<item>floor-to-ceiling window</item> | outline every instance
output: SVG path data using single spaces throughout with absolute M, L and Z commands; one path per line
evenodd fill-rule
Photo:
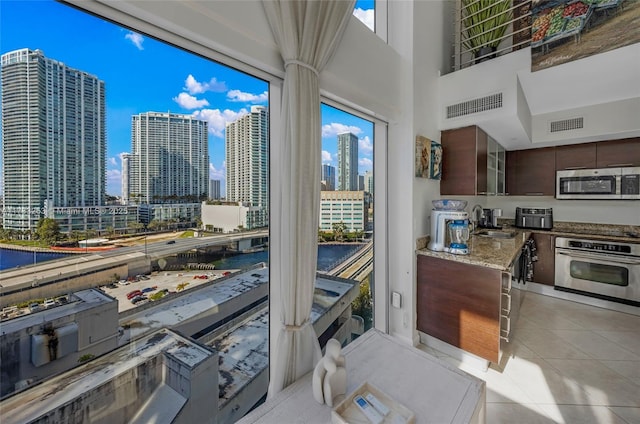
M 30 35 L 54 41 L 54 30 L 64 32 L 72 42 L 64 48 L 30 44 L 26 48 L 41 49 L 44 54 L 82 72 L 88 72 L 105 82 L 107 138 L 104 169 L 107 198 L 123 206 L 139 208 L 135 219 L 106 227 L 95 236 L 118 239 L 136 261 L 152 263 L 151 274 L 139 272 L 130 280 L 120 268 L 110 273 L 118 279 L 100 288 L 127 308 L 125 321 L 115 323 L 117 345 L 139 346 L 136 337 L 168 318 L 150 315 L 157 300 L 167 313 L 180 319 L 204 305 L 209 323 L 195 328 L 184 326 L 179 331 L 218 351 L 220 381 L 217 408 L 230 410 L 226 421 L 232 421 L 261 399 L 259 390 L 243 398 L 242 405 L 232 404 L 233 388 L 259 379 L 269 360 L 264 348 L 269 338 L 259 336 L 268 326 L 267 314 L 260 308 L 266 296 L 258 289 L 269 273 L 257 263 L 268 261 L 268 211 L 264 166 L 277 161 L 268 155 L 268 138 L 278 121 L 279 77 L 226 58 L 217 62 L 204 58 L 219 57 L 192 39 L 179 38 L 167 27 L 165 36 L 152 33 L 188 50 L 162 43 L 144 34 L 145 24 L 129 24 L 138 31 L 121 27 L 55 2 L 2 2 L 2 33 L 16 27 L 5 25 L 5 20 L 21 20 L 6 13 L 10 6 L 39 8 L 37 12 L 21 11 L 18 16 L 34 16 L 66 23 L 55 28 L 31 20 Z M 373 238 L 373 225 L 376 229 L 376 243 L 383 243 L 374 255 L 384 255 L 384 236 L 377 229 L 384 221 L 384 188 L 376 191 L 376 200 L 382 209 L 373 208 L 373 174 L 378 182 L 385 173 L 373 170 L 373 139 L 378 149 L 385 144 L 379 134 L 385 132 L 383 124 L 358 114 L 354 117 L 330 119 L 326 124 L 344 124 L 358 140 L 354 143 L 349 135 L 350 150 L 343 156 L 358 173 L 348 190 L 363 193 L 345 203 L 341 241 L 366 246 Z M 225 305 L 215 297 L 195 298 L 180 310 L 172 309 L 172 299 L 192 293 L 204 293 L 203 284 L 220 287 L 233 281 L 237 269 L 243 277 L 229 290 L 252 295 L 249 300 L 221 319 L 211 317 Z M 371 301 L 386 290 L 376 290 L 369 250 L 359 273 L 363 278 L 360 307 L 368 326 L 374 321 Z M 199 239 L 218 237 L 225 243 L 202 248 Z M 196 176 L 204 160 L 209 178 L 204 182 Z M 70 234 L 69 242 L 91 238 L 88 230 L 83 234 Z M 60 16 L 43 8 L 51 4 L 60 9 Z M 87 351 L 82 363 L 99 356 Z M 329 152 L 337 166 L 339 150 Z M 198 188 L 192 192 L 184 192 L 190 183 Z M 120 15 L 107 13 L 107 17 L 120 21 Z M 224 332 L 237 327 L 236 335 Z M 72 21 L 80 15 L 85 21 Z M 337 132 L 332 136 L 337 147 Z M 120 212 L 132 209 L 112 208 Z M 351 157 L 357 146 L 358 155 Z M 384 151 L 375 157 L 384 158 Z

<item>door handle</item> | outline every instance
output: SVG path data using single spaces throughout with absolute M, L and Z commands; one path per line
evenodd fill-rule
M 620 260 L 619 258 L 608 255 L 593 255 L 581 253 L 560 251 L 556 251 L 557 254 L 572 257 L 578 258 L 595 260 L 603 262 L 610 262 L 622 264 L 627 265 L 640 265 L 640 260 L 632 260 L 634 259 L 626 260 Z

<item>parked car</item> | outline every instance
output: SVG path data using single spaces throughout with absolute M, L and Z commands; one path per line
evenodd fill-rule
M 56 305 L 56 303 L 54 299 L 45 299 L 44 304 L 43 302 L 43 307 L 45 308 L 49 308 L 57 306 Z
M 118 282 L 119 285 L 124 286 L 128 285 L 131 283 L 128 281 L 123 279 Z
M 142 301 L 148 300 L 147 299 L 147 297 L 143 295 L 137 295 L 131 299 L 131 302 L 132 304 L 136 304 Z
M 144 293 L 140 290 L 136 290 L 129 292 L 127 295 L 127 299 L 131 300 L 132 299 L 137 296 L 141 295 Z
M 36 312 L 40 310 L 41 309 L 41 305 L 38 303 L 33 303 L 29 305 L 29 309 L 31 313 Z
M 150 292 L 155 290 L 156 289 L 149 287 L 147 287 L 143 289 L 142 288 L 141 292 L 144 293 Z

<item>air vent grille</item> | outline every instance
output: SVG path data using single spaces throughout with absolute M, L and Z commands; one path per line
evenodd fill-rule
M 502 93 L 495 94 L 471 100 L 453 105 L 447 106 L 446 113 L 447 119 L 458 117 L 494 109 L 501 108 L 503 104 Z
M 584 117 L 577 117 L 579 118 L 574 118 L 558 121 L 554 121 L 550 123 L 550 132 L 552 133 L 556 132 L 567 131 L 584 128 Z

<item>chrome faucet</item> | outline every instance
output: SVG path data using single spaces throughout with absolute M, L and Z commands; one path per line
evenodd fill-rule
M 483 212 L 483 206 L 479 204 L 475 204 L 472 209 L 471 214 L 472 232 L 475 231 L 478 225 L 479 217 L 478 212 L 479 210 L 480 216 L 481 216 Z

